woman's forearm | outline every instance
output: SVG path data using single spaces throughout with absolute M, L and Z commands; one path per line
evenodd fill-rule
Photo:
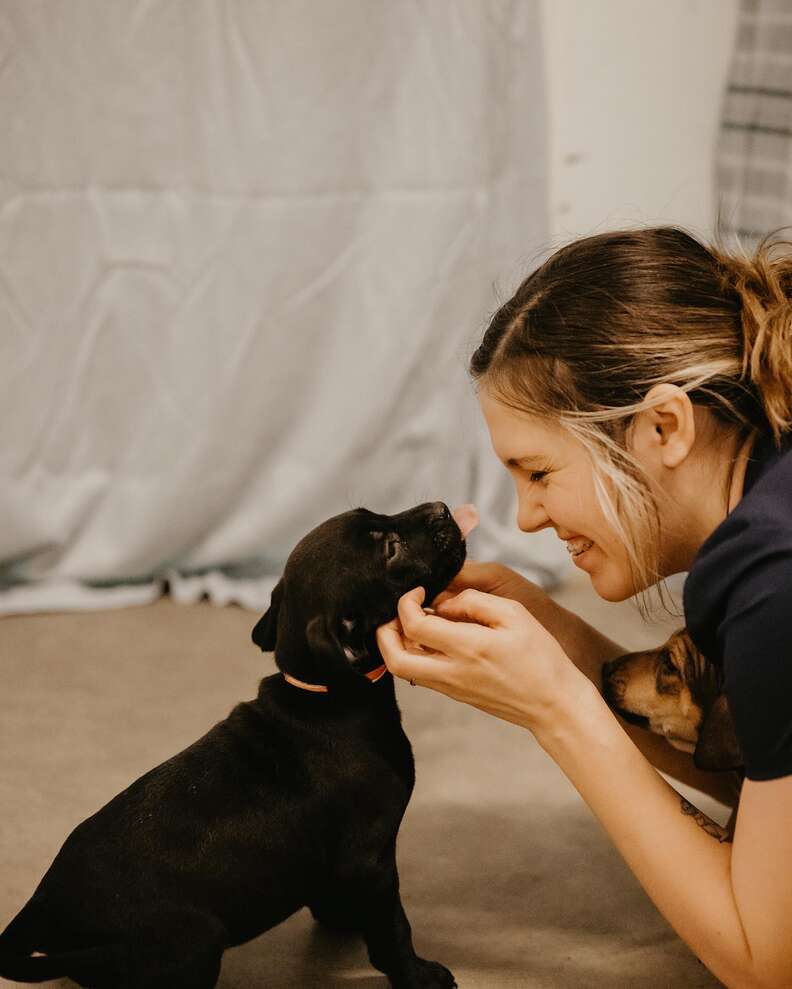
M 579 616 L 558 603 L 536 584 L 526 580 L 520 585 L 519 602 L 547 629 L 578 668 L 599 688 L 603 663 L 629 651 L 604 635 Z
M 792 982 L 792 925 L 787 877 L 792 850 L 787 824 L 792 818 L 792 787 L 775 779 L 761 788 L 750 780 L 737 819 L 733 850 L 725 831 L 678 796 L 631 741 L 593 683 L 574 666 L 556 638 L 522 605 L 470 587 L 439 602 L 432 613 L 422 609 L 423 587 L 406 592 L 398 602 L 398 618 L 377 629 L 377 641 L 390 672 L 530 730 L 588 803 L 655 904 L 706 965 L 729 986 L 741 989 L 788 989 Z M 763 820 L 770 841 L 762 839 Z
M 630 651 L 608 638 L 577 615 L 560 605 L 536 585 L 526 582 L 524 594 L 520 598 L 521 602 L 559 643 L 573 663 L 594 683 L 601 690 L 601 671 L 603 663 Z M 729 806 L 736 802 L 736 790 L 732 778 L 727 775 L 702 772 L 696 768 L 690 755 L 675 749 L 663 738 L 639 727 L 630 724 L 616 715 L 619 724 L 652 765 L 679 781 L 700 791 Z
M 659 910 L 699 958 L 725 985 L 747 989 L 764 985 L 756 975 L 730 878 L 731 845 L 724 842 L 717 826 L 709 827 L 703 815 L 694 815 L 690 806 L 666 783 L 631 742 L 597 691 L 578 677 L 581 686 L 568 717 L 558 716 L 534 731 L 540 744 L 562 769 L 605 828 L 625 860 Z

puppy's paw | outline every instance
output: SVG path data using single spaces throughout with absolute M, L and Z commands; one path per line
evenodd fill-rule
M 409 980 L 403 980 L 392 983 L 394 989 L 455 989 L 457 984 L 451 972 L 438 962 L 415 958 L 415 967 Z

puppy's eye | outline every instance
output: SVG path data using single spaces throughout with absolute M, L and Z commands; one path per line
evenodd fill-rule
M 661 667 L 664 673 L 672 675 L 677 675 L 678 673 L 677 669 L 668 653 L 665 653 L 662 658 Z
M 386 539 L 385 546 L 385 557 L 386 561 L 390 561 L 397 555 L 400 544 L 398 537 L 390 536 Z
M 380 541 L 384 538 L 384 533 L 381 531 L 374 530 L 370 532 L 370 535 L 375 542 Z

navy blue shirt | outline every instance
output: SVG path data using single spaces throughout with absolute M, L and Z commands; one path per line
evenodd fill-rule
M 755 780 L 768 780 L 792 774 L 792 435 L 786 434 L 782 451 L 776 450 L 772 436 L 761 436 L 755 442 L 746 471 L 742 499 L 700 547 L 685 581 L 683 600 L 687 628 L 695 644 L 708 659 L 723 666 L 725 690 L 745 760 L 746 777 Z

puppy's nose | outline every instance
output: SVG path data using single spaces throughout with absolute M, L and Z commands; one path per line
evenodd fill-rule
M 623 683 L 614 674 L 617 670 L 621 661 L 621 657 L 604 663 L 601 670 L 601 687 L 603 696 L 608 704 L 617 705 L 622 701 Z

